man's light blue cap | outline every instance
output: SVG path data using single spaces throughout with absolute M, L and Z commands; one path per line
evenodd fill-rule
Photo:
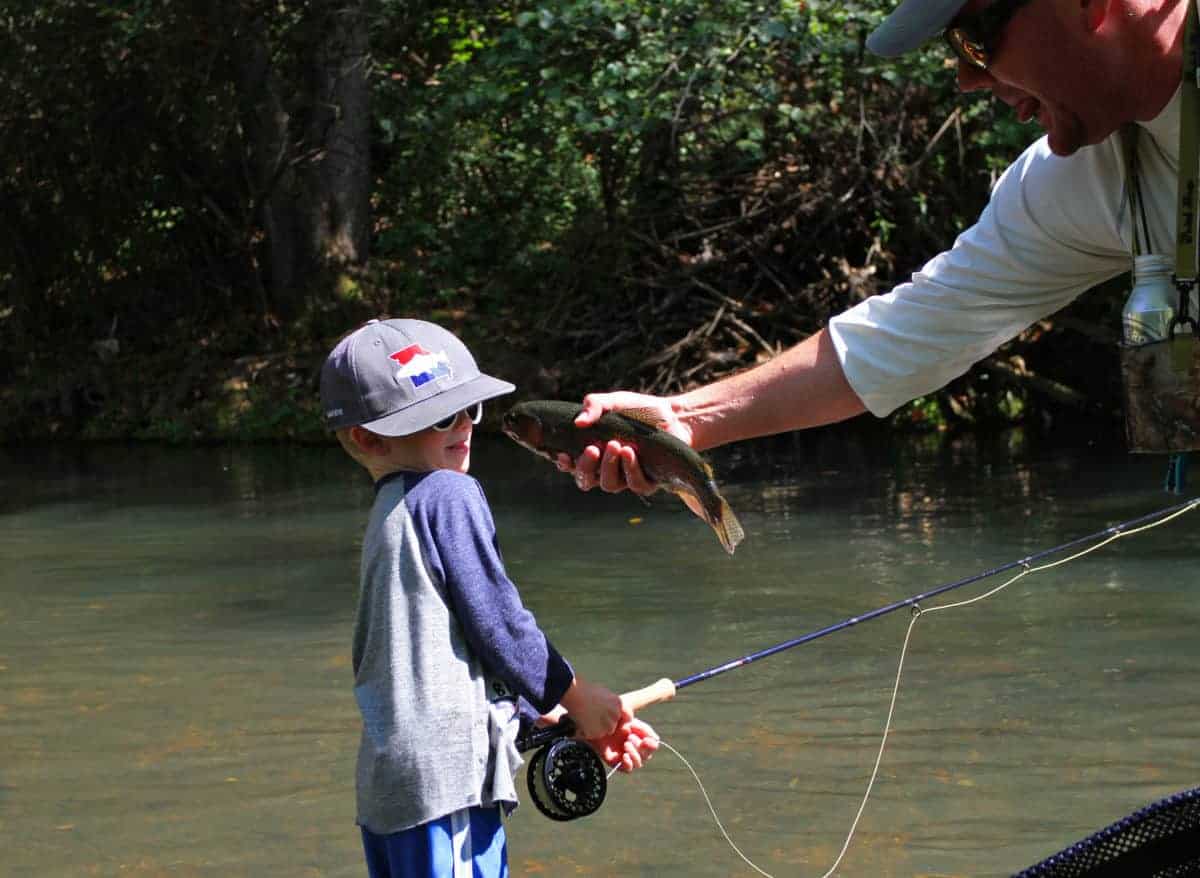
M 866 46 L 872 53 L 885 57 L 895 57 L 914 50 L 942 31 L 966 4 L 966 0 L 904 0 L 867 39 Z

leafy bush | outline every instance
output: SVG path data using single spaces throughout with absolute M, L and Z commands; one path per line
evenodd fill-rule
M 865 52 L 864 39 L 893 5 L 891 0 L 785 0 L 768 6 L 744 0 L 561 0 L 551 3 L 416 0 L 338 5 L 247 0 L 202 5 L 16 0 L 0 25 L 0 143 L 10 160 L 0 172 L 0 195 L 9 206 L 0 238 L 0 368 L 13 377 L 3 393 L 6 435 L 39 434 L 48 419 L 60 434 L 132 434 L 160 436 L 296 433 L 310 423 L 288 373 L 277 376 L 279 403 L 256 400 L 251 417 L 220 416 L 221 388 L 249 353 L 284 354 L 307 375 L 340 329 L 372 313 L 439 315 L 548 367 L 563 395 L 615 384 L 668 392 L 745 367 L 815 331 L 835 312 L 905 277 L 976 217 L 994 176 L 1033 135 L 991 102 L 962 97 L 939 45 L 885 63 Z M 311 55 L 332 52 L 323 28 L 331 11 L 365 17 L 370 35 L 370 75 L 373 247 L 370 263 L 284 300 L 272 286 L 270 243 L 283 232 L 263 205 L 272 192 L 251 174 L 256 146 L 247 129 L 269 114 L 248 102 L 246 77 L 234 73 L 263 60 L 288 123 L 279 173 L 321 163 L 325 155 L 310 138 L 324 111 L 308 83 Z M 1031 409 L 1023 399 L 1005 397 L 1006 421 Z

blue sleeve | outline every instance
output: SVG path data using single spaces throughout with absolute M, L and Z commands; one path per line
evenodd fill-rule
M 433 575 L 444 583 L 448 600 L 470 646 L 490 674 L 504 681 L 543 714 L 557 705 L 575 677 L 571 667 L 541 631 L 532 613 L 522 605 L 517 588 L 507 576 L 498 548 L 494 522 L 480 484 L 470 476 L 442 469 L 431 473 L 408 493 L 417 535 Z

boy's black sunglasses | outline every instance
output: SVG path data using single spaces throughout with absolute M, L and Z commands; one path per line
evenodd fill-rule
M 1028 0 L 997 0 L 985 8 L 973 13 L 960 13 L 943 32 L 944 39 L 957 57 L 966 63 L 981 70 L 988 70 L 1002 32 L 1012 17 Z
M 439 431 L 447 431 L 451 429 L 458 420 L 460 415 L 466 414 L 473 424 L 479 424 L 482 418 L 482 403 L 480 402 L 472 406 L 455 413 L 440 420 L 431 426 L 433 429 Z

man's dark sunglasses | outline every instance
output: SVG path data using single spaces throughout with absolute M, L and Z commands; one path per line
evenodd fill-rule
M 998 0 L 985 8 L 973 13 L 960 13 L 947 27 L 943 34 L 945 41 L 960 60 L 978 69 L 985 70 L 990 66 L 1002 32 L 1012 17 L 1028 0 Z

